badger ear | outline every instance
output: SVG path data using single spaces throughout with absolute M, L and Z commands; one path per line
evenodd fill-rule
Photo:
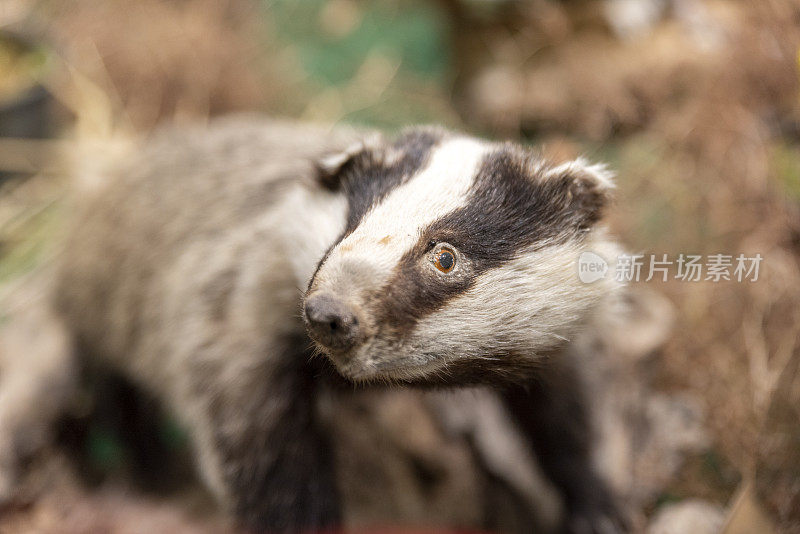
M 382 137 L 378 134 L 372 134 L 364 138 L 353 142 L 342 149 L 328 151 L 318 158 L 315 163 L 318 181 L 325 187 L 331 190 L 337 190 L 341 184 L 341 179 L 344 169 L 348 167 L 353 161 L 363 154 L 370 152 L 374 152 Z
M 611 199 L 614 188 L 614 174 L 604 164 L 591 164 L 582 157 L 575 160 L 559 165 L 550 169 L 545 172 L 545 180 L 555 185 L 558 189 L 565 213 L 578 228 L 582 230 L 588 229 L 596 223 L 603 217 L 604 209 Z

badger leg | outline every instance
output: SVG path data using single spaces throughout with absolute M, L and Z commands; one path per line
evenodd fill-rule
M 543 471 L 562 494 L 564 505 L 563 532 L 571 534 L 613 534 L 628 531 L 627 522 L 618 505 L 612 491 L 594 467 L 591 458 L 593 437 L 591 421 L 582 383 L 574 368 L 553 364 L 542 370 L 541 374 L 529 383 L 509 388 L 504 394 L 509 410 L 533 446 Z
M 219 350 L 219 358 L 203 356 L 190 367 L 192 392 L 182 402 L 182 410 L 193 426 L 203 475 L 242 524 L 256 532 L 282 533 L 314 531 L 338 525 L 339 507 L 332 462 L 332 451 L 315 415 L 316 379 L 307 354 L 298 353 L 296 348 L 287 346 L 281 351 L 272 351 L 268 362 L 261 356 L 251 359 L 233 350 Z

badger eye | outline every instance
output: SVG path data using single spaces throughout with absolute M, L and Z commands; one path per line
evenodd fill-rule
M 434 266 L 443 273 L 449 273 L 455 267 L 456 259 L 454 251 L 448 248 L 444 247 L 437 252 L 433 261 Z

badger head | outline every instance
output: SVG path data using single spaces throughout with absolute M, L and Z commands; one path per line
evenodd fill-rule
M 548 164 L 530 150 L 511 144 L 496 144 L 432 128 L 412 128 L 390 143 L 376 138 L 321 161 L 319 174 L 326 187 L 341 189 L 349 201 L 345 231 L 323 257 L 311 279 L 304 300 L 304 316 L 310 337 L 344 376 L 356 381 L 382 380 L 403 382 L 482 383 L 500 378 L 522 378 L 546 357 L 564 346 L 616 285 L 611 277 L 586 285 L 578 278 L 577 259 L 583 250 L 610 258 L 615 248 L 598 225 L 613 182 L 601 166 L 590 166 L 581 160 L 556 166 Z

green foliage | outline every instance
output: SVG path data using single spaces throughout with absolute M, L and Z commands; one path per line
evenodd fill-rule
M 282 107 L 295 110 L 291 113 L 304 115 L 306 106 L 321 108 L 309 116 L 313 119 L 337 120 L 377 127 L 391 131 L 408 124 L 436 122 L 454 126 L 459 122 L 448 102 L 447 78 L 451 62 L 448 40 L 449 22 L 435 3 L 421 2 L 400 3 L 385 1 L 370 2 L 307 0 L 303 1 L 273 0 L 264 2 L 266 18 L 271 21 L 277 45 L 295 59 L 303 78 L 295 81 L 294 90 Z
M 59 202 L 54 202 L 29 212 L 27 211 L 0 227 L 0 283 L 6 282 L 33 269 L 41 259 L 58 227 L 63 221 L 63 214 Z
M 405 4 L 400 7 L 381 1 L 358 4 L 360 19 L 352 30 L 342 35 L 333 35 L 322 30 L 320 21 L 322 10 L 326 3 L 322 0 L 275 0 L 264 4 L 269 10 L 279 38 L 288 43 L 293 43 L 298 49 L 303 66 L 308 74 L 323 85 L 338 85 L 350 81 L 370 53 L 377 52 L 401 58 L 401 74 L 412 75 L 425 79 L 441 80 L 449 63 L 448 50 L 444 41 L 445 21 L 432 4 L 422 2 Z
M 773 149 L 772 158 L 772 167 L 774 170 L 775 177 L 785 193 L 794 201 L 800 201 L 800 149 L 785 143 L 779 144 Z

